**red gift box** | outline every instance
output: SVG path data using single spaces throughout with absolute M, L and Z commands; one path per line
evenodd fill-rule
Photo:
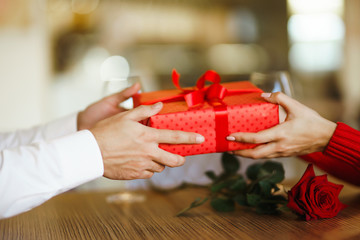
M 174 85 L 179 89 L 169 90 L 164 90 L 144 93 L 133 95 L 134 107 L 138 106 L 142 104 L 151 104 L 161 101 L 164 103 L 163 109 L 156 115 L 151 117 L 142 123 L 151 127 L 162 129 L 178 130 L 199 133 L 205 137 L 205 142 L 201 144 L 188 145 L 186 144 L 160 144 L 159 147 L 167 151 L 184 156 L 218 152 L 222 152 L 243 149 L 253 148 L 256 144 L 241 143 L 228 141 L 226 138 L 230 133 L 239 132 L 257 132 L 274 126 L 279 123 L 279 106 L 265 101 L 260 95 L 263 91 L 258 88 L 248 81 L 233 82 L 220 84 L 220 77 L 215 71 L 208 71 L 199 79 L 195 88 L 188 88 L 182 89 L 179 85 L 179 75 L 173 70 L 173 79 Z M 205 86 L 205 80 L 214 83 L 209 86 Z

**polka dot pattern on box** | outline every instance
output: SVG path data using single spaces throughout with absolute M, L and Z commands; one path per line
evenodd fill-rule
M 189 145 L 181 144 L 177 145 L 165 144 L 160 144 L 161 148 L 167 151 L 184 156 L 216 152 L 216 134 L 215 113 L 213 108 L 206 108 L 208 109 L 190 110 L 186 112 L 179 112 L 153 116 L 149 122 L 150 126 L 161 129 L 182 130 L 180 131 L 196 132 L 204 136 L 206 140 L 203 144 L 196 145 Z M 228 106 L 228 134 L 236 132 L 257 132 L 268 128 L 278 124 L 278 106 L 270 103 L 262 103 L 236 105 Z M 254 144 L 248 144 L 232 142 L 222 139 L 221 141 L 228 143 L 229 151 L 254 147 Z
M 200 134 L 204 136 L 206 140 L 203 144 L 195 145 L 190 145 L 182 144 L 176 145 L 164 144 L 160 144 L 160 147 L 167 151 L 178 154 L 183 155 L 192 155 L 201 154 L 205 152 L 216 152 L 215 120 L 214 122 L 215 116 L 214 111 L 210 108 L 208 109 L 196 110 L 185 112 L 167 114 L 161 115 L 157 115 L 151 118 L 151 126 L 157 128 L 165 129 L 178 130 L 190 132 L 195 132 Z

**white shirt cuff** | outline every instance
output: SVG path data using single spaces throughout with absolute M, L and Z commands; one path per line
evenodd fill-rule
M 101 152 L 95 138 L 89 130 L 83 130 L 71 135 L 59 138 L 53 142 L 55 148 L 59 149 L 58 153 L 60 157 L 62 164 L 63 174 L 63 185 L 70 189 L 92 180 L 103 175 L 104 169 Z M 61 150 L 66 148 L 66 151 Z

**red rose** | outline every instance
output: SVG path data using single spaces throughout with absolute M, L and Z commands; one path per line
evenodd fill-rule
M 338 197 L 343 185 L 338 185 L 327 181 L 327 175 L 315 176 L 312 163 L 311 165 L 310 163 L 302 177 L 299 181 L 288 193 L 288 202 L 287 206 L 301 216 L 305 217 L 306 220 L 313 220 L 323 218 L 331 218 L 337 215 L 339 211 L 347 207 L 339 201 Z

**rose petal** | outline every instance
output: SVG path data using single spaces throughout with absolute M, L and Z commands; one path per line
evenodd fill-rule
M 291 209 L 300 215 L 304 215 L 305 213 L 305 211 L 301 208 L 299 206 L 296 200 L 296 197 L 295 199 L 291 193 L 288 196 L 288 202 L 287 207 Z
M 313 165 L 311 164 L 309 164 L 303 175 L 299 181 L 292 189 L 295 188 L 299 188 L 297 187 L 315 176 L 314 169 L 313 170 Z

